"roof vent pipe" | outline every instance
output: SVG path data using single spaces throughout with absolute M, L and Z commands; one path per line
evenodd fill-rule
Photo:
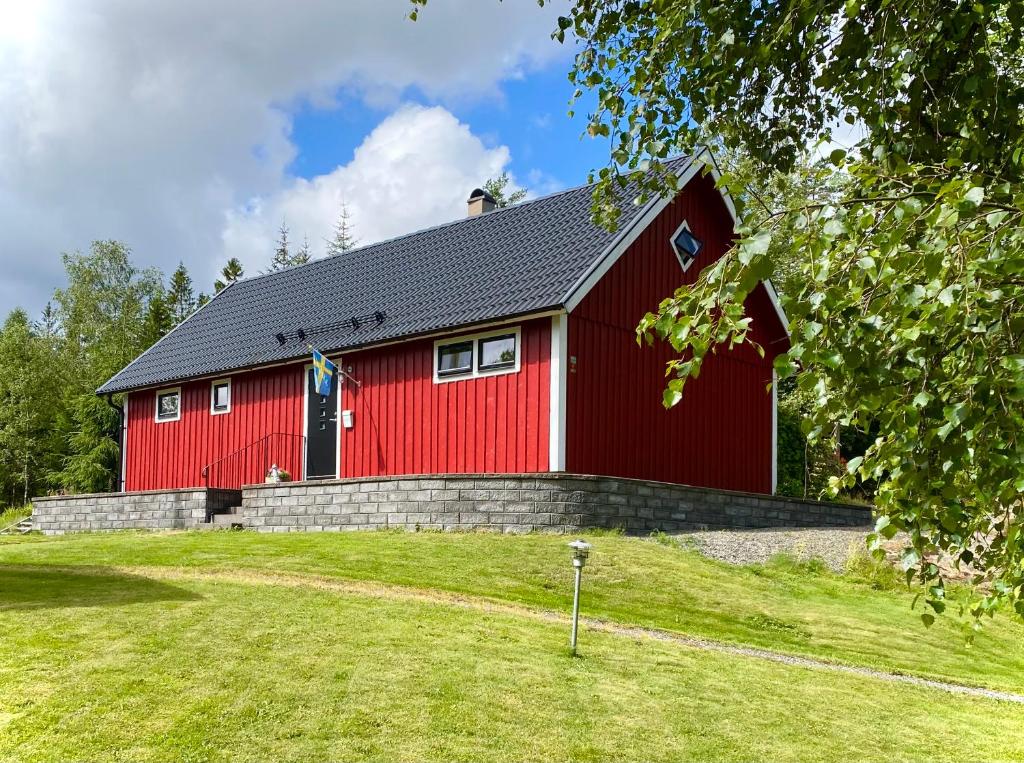
M 468 200 L 468 217 L 477 216 L 492 211 L 497 207 L 497 203 L 492 195 L 480 188 L 476 188 L 471 193 Z

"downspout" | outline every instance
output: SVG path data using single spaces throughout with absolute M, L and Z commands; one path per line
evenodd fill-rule
M 117 445 L 118 449 L 118 457 L 116 462 L 115 477 L 114 483 L 115 487 L 114 492 L 123 492 L 123 480 L 122 467 L 124 447 L 124 412 L 122 407 L 115 405 L 112 399 L 113 393 L 109 393 L 104 396 L 106 402 L 118 415 Z

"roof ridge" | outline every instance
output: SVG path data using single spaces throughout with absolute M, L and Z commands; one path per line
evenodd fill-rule
M 422 234 L 469 222 L 478 220 L 515 209 L 520 209 L 531 204 L 588 188 L 596 184 L 596 182 L 576 186 L 547 194 L 504 207 L 500 207 L 480 215 L 464 217 L 429 226 L 385 239 L 356 247 L 336 255 L 328 255 L 314 259 L 307 262 L 285 267 L 278 270 L 263 272 L 247 278 L 241 278 L 232 283 L 242 283 L 253 282 L 263 278 L 297 270 L 304 267 L 362 251 Z
M 311 260 L 308 262 L 290 266 L 277 270 L 264 272 L 247 278 L 238 279 L 235 283 L 253 282 L 263 278 L 297 270 L 318 263 L 332 260 L 333 258 L 363 251 L 386 244 L 403 240 L 410 237 L 473 221 L 477 221 L 510 211 L 520 209 L 535 203 L 552 199 L 559 196 L 583 190 L 595 186 L 599 181 L 595 180 L 590 182 L 553 192 L 504 207 L 500 207 L 480 215 L 468 216 L 429 226 L 351 249 L 337 255 L 329 255 Z M 664 164 L 687 158 L 684 154 L 663 159 Z

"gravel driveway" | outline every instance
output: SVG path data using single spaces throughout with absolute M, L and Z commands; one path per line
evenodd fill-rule
M 855 552 L 865 550 L 865 537 L 873 528 L 859 528 L 781 529 L 704 531 L 677 534 L 680 543 L 692 546 L 706 556 L 733 564 L 763 563 L 778 553 L 788 553 L 800 559 L 821 558 L 832 570 L 843 571 L 848 558 Z

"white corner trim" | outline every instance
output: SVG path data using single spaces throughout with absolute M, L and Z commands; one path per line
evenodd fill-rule
M 772 375 L 772 387 L 771 394 L 772 398 L 771 403 L 772 407 L 771 416 L 772 420 L 771 429 L 771 495 L 777 494 L 778 480 L 778 374 L 773 368 Z
M 568 360 L 568 317 L 566 313 L 560 313 L 551 317 L 551 330 L 549 404 L 549 470 L 553 472 L 566 471 L 566 411 Z
M 210 414 L 215 416 L 230 413 L 232 409 L 232 402 L 233 394 L 231 378 L 221 378 L 210 381 Z M 215 387 L 225 385 L 228 387 L 228 404 L 226 409 L 218 410 L 215 407 Z
M 735 205 L 729 193 L 718 186 L 722 174 L 712 153 L 708 152 L 709 173 L 714 180 L 717 188 L 726 206 L 733 221 L 734 229 L 740 223 Z M 789 321 L 781 305 L 776 289 L 770 280 L 766 279 L 763 282 L 774 310 L 782 325 L 787 337 L 790 336 L 789 327 Z
M 174 422 L 180 420 L 181 416 L 182 401 L 181 386 L 171 387 L 156 390 L 154 397 L 154 419 L 155 423 L 161 424 Z M 172 418 L 159 418 L 159 401 L 161 396 L 170 393 L 176 393 L 178 396 L 178 404 L 177 415 Z
M 765 288 L 772 306 L 783 327 L 786 336 L 790 337 L 789 320 L 783 309 L 777 292 L 771 281 L 766 279 L 762 282 Z
M 440 384 L 514 373 L 520 372 L 522 354 L 521 335 L 521 325 L 516 325 L 479 333 L 463 335 L 450 335 L 434 341 L 432 357 L 433 380 L 434 384 Z M 515 338 L 515 360 L 513 365 L 502 368 L 479 370 L 479 341 L 491 337 L 508 335 L 513 334 Z M 438 371 L 438 350 L 441 346 L 471 341 L 472 347 L 471 367 L 467 372 L 441 376 Z
M 616 263 L 641 234 L 668 205 L 676 197 L 665 195 L 651 200 L 644 209 L 633 221 L 631 225 L 621 231 L 598 260 L 594 262 L 591 266 L 569 290 L 562 301 L 567 311 L 572 312 Z M 713 167 L 708 149 L 704 149 L 696 155 L 683 172 L 677 178 L 678 194 L 706 166 Z

